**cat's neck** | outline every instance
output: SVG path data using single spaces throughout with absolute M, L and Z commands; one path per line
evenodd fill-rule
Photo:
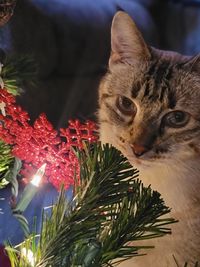
M 181 166 L 176 166 L 169 163 L 165 165 L 152 166 L 152 168 L 146 169 L 140 168 L 140 178 L 146 186 L 151 185 L 152 189 L 153 189 L 159 192 L 163 198 L 167 206 L 172 207 L 172 211 L 179 212 L 190 209 L 200 203 L 199 191 L 200 185 L 200 168 L 199 166 L 200 160 L 195 160 L 187 165 L 191 168 L 185 168 Z

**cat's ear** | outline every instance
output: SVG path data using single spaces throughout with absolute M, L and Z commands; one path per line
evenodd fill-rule
M 117 63 L 126 63 L 132 65 L 139 61 L 142 61 L 150 59 L 150 52 L 140 32 L 131 18 L 126 12 L 118 11 L 114 17 L 112 22 L 111 33 L 111 55 L 109 61 L 109 66 L 111 69 L 113 65 Z
M 187 61 L 184 65 L 184 67 L 188 69 L 188 71 L 192 71 L 191 72 L 193 71 L 199 73 L 200 73 L 200 54 L 197 55 L 192 57 L 191 58 L 191 59 Z

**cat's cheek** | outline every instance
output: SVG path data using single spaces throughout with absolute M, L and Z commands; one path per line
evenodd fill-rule
M 117 142 L 116 137 L 115 129 L 113 129 L 113 128 L 110 124 L 106 123 L 102 123 L 100 126 L 100 132 L 99 130 L 100 140 L 102 143 L 102 144 L 106 144 L 107 143 L 112 145 L 116 147 Z

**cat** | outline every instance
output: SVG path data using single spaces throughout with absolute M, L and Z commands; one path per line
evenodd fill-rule
M 110 143 L 121 151 L 129 160 L 132 165 L 140 170 L 140 177 L 145 185 L 151 184 L 152 189 L 159 191 L 167 206 L 172 208 L 170 216 L 180 221 L 170 226 L 173 234 L 146 242 L 156 247 L 148 251 L 146 256 L 133 258 L 119 265 L 129 267 L 137 266 L 142 267 L 177 267 L 174 256 L 181 267 L 188 261 L 188 266 L 194 266 L 195 262 L 200 260 L 200 136 L 200 56 L 191 57 L 182 55 L 175 52 L 164 51 L 148 46 L 130 16 L 122 11 L 118 11 L 114 17 L 111 28 L 111 52 L 108 71 L 101 81 L 99 88 L 99 107 L 98 116 L 100 132 L 100 140 L 104 143 Z

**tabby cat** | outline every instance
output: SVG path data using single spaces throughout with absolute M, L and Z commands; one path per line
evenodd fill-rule
M 151 184 L 152 188 L 160 192 L 167 205 L 172 208 L 171 216 L 180 221 L 172 226 L 172 234 L 155 240 L 144 241 L 150 244 L 154 244 L 155 248 L 148 252 L 148 256 L 138 257 L 124 263 L 120 266 L 132 267 L 136 266 L 143 267 L 173 267 L 177 266 L 174 260 L 174 256 L 182 267 L 184 266 L 184 262 L 188 261 L 188 267 L 193 266 L 196 261 L 200 261 L 200 56 L 190 57 L 181 55 L 175 52 L 163 51 L 147 46 L 135 24 L 127 14 L 121 11 L 115 15 L 112 23 L 111 36 L 111 55 L 109 61 L 109 70 L 101 82 L 99 90 L 99 110 L 98 115 L 100 127 L 100 138 L 103 143 L 110 143 L 120 150 L 129 160 L 132 164 L 140 170 L 140 177 L 145 185 Z

